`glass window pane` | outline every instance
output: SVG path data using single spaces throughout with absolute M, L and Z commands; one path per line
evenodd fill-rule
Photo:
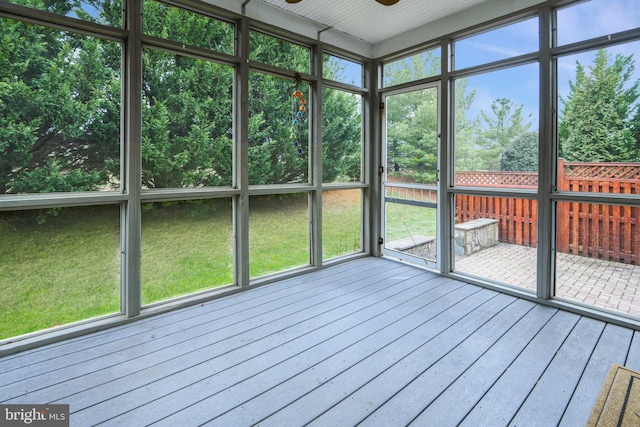
M 627 315 L 640 316 L 640 296 L 637 292 L 637 287 L 640 282 L 640 228 L 640 207 L 572 202 L 559 202 L 557 206 L 557 219 L 555 289 L 555 296 L 568 299 L 599 308 L 609 309 Z
M 532 64 L 474 76 L 456 81 L 455 142 L 455 184 L 459 185 L 512 187 L 519 188 L 537 188 L 538 154 L 538 64 Z
M 12 3 L 66 16 L 80 19 L 114 27 L 122 28 L 122 0 L 111 0 L 98 2 L 90 0 L 62 1 L 30 0 L 7 0 Z
M 636 70 L 633 52 L 640 52 L 640 41 L 587 52 L 558 59 L 558 102 L 560 113 L 558 117 L 558 191 L 573 191 L 632 194 L 637 191 L 633 186 L 640 178 L 640 152 L 637 109 L 640 101 L 637 85 L 640 80 L 640 70 Z
M 301 73 L 308 74 L 310 71 L 310 49 L 306 47 L 278 38 L 260 32 L 250 31 L 250 47 L 249 60 L 260 62 L 270 65 L 287 69 Z
M 532 292 L 536 292 L 537 200 L 458 194 L 455 197 L 455 234 L 454 238 L 455 262 L 455 271 L 525 289 Z
M 143 5 L 143 33 L 176 42 L 214 50 L 231 55 L 234 53 L 234 26 L 229 23 L 177 7 L 150 0 L 144 0 Z
M 249 126 L 249 183 L 254 185 L 297 183 L 308 182 L 309 158 L 309 113 L 310 105 L 308 84 L 296 85 L 293 81 L 258 73 L 250 73 Z
M 142 293 L 143 305 L 195 292 L 233 283 L 233 240 L 231 200 L 226 199 L 196 200 L 180 202 L 165 202 L 143 204 L 142 229 Z
M 290 195 L 256 196 L 250 197 L 249 228 L 250 277 L 256 277 L 300 266 L 305 266 L 310 263 L 309 244 L 309 221 L 308 194 L 292 194 Z
M 435 76 L 441 74 L 441 51 L 439 47 L 431 50 L 423 52 L 385 64 L 383 68 L 384 80 L 383 85 L 386 87 L 418 80 L 429 77 Z
M 0 301 L 0 339 L 27 333 L 109 314 L 120 312 L 120 268 L 121 262 L 120 231 L 120 206 L 96 206 L 89 207 L 7 212 L 0 212 Z
M 327 54 L 325 54 L 323 60 L 323 77 L 327 79 L 332 80 L 351 85 L 362 87 L 363 73 L 363 65 L 359 63 L 335 56 Z
M 88 191 L 118 189 L 120 181 L 120 139 L 121 45 L 117 43 L 0 18 L 0 86 L 0 194 Z
M 328 259 L 343 255 L 362 251 L 361 237 L 362 223 L 362 189 L 351 189 L 349 190 L 340 190 L 324 191 L 322 203 L 323 211 L 322 217 L 323 225 L 322 231 L 323 241 L 323 258 Z
M 454 68 L 458 70 L 499 60 L 510 58 L 537 51 L 539 43 L 538 18 L 532 18 L 457 41 L 455 45 Z
M 170 188 L 220 186 L 231 186 L 232 180 L 233 68 L 225 65 L 145 48 L 143 52 L 143 69 L 142 178 L 143 188 Z
M 339 90 L 324 88 L 323 95 L 323 183 L 338 182 L 361 181 L 362 157 L 362 96 Z
M 640 27 L 640 10 L 637 0 L 589 0 L 575 3 L 557 11 L 557 45 L 563 45 L 623 31 Z

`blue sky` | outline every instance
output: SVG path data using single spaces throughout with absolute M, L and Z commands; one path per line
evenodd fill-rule
M 558 44 L 563 45 L 626 30 L 640 26 L 640 0 L 592 0 L 558 10 Z M 538 64 L 533 64 L 469 77 L 469 89 L 476 89 L 476 99 L 470 112 L 470 117 L 475 117 L 481 110 L 490 111 L 491 101 L 497 98 L 505 97 L 524 105 L 523 111 L 526 116 L 531 115 L 534 129 L 538 123 Z M 537 19 L 534 18 L 461 41 L 456 44 L 456 68 L 463 68 L 532 52 L 538 49 L 538 36 Z M 567 96 L 569 89 L 569 80 L 574 80 L 576 60 L 586 67 L 592 64 L 596 51 L 582 53 L 561 58 L 558 62 L 558 89 L 560 96 Z M 636 68 L 632 81 L 640 79 L 640 41 L 608 47 L 612 58 L 617 54 L 629 55 L 633 54 L 636 61 Z
M 560 9 L 558 13 L 558 23 L 557 36 L 559 45 L 565 45 L 630 29 L 640 27 L 640 0 L 591 0 Z M 498 98 L 507 98 L 513 100 L 517 106 L 523 105 L 523 116 L 532 123 L 531 130 L 536 129 L 538 125 L 539 105 L 539 65 L 535 63 L 527 65 L 467 77 L 469 90 L 475 90 L 475 100 L 469 112 L 469 118 L 477 118 L 481 111 L 490 112 L 492 101 Z M 511 25 L 458 41 L 455 46 L 455 69 L 462 69 L 538 51 L 538 19 L 534 17 Z M 587 68 L 592 64 L 596 51 L 588 52 L 563 57 L 558 59 L 558 89 L 560 96 L 567 97 L 569 90 L 569 81 L 575 78 L 576 60 Z M 640 41 L 607 47 L 612 61 L 616 54 L 629 55 L 633 54 L 636 64 L 636 69 L 631 81 L 640 80 Z M 349 68 L 344 69 L 346 77 L 343 81 L 349 83 L 360 75 L 361 67 Z

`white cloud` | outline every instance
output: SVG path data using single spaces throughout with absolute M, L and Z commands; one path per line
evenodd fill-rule
M 593 0 L 564 8 L 558 11 L 559 22 L 558 27 L 558 36 L 560 44 L 565 44 L 622 31 L 640 26 L 640 7 L 638 7 L 638 0 Z
M 504 57 L 512 57 L 520 55 L 527 52 L 523 52 L 516 49 L 500 46 L 489 44 L 477 43 L 473 42 L 469 42 L 469 45 L 475 48 L 489 52 L 498 54 Z

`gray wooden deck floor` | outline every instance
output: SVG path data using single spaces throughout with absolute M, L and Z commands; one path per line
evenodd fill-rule
M 72 427 L 98 424 L 136 426 L 154 424 L 169 426 L 213 425 L 336 426 L 363 425 L 486 426 L 582 426 L 586 420 L 612 362 L 640 369 L 640 333 L 442 277 L 386 259 L 365 258 L 174 312 L 0 359 L 0 403 L 70 403 Z

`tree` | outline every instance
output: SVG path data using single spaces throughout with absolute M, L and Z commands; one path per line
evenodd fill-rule
M 559 126 L 559 137 L 560 155 L 568 161 L 612 162 L 640 161 L 640 133 L 638 103 L 640 96 L 640 80 L 628 85 L 635 67 L 633 56 L 616 55 L 612 65 L 610 62 L 610 55 L 603 49 L 597 52 L 592 65 L 587 69 L 577 61 L 575 81 L 569 83 L 570 90 L 566 99 L 562 99 L 564 105 Z
M 309 85 L 297 86 L 294 81 L 259 73 L 250 73 L 249 160 L 249 184 L 281 184 L 306 181 L 308 176 L 309 136 L 308 120 L 294 117 L 294 112 L 298 112 L 296 101 L 291 95 L 297 89 L 301 90 L 305 99 L 309 100 Z M 298 121 L 299 125 L 293 125 L 293 119 Z M 296 147 L 295 142 L 299 143 L 302 147 Z M 295 138 L 290 137 L 294 134 Z
M 307 112 L 301 112 L 303 117 L 294 117 L 300 108 L 299 99 L 292 97 L 293 91 L 300 90 L 307 103 L 305 107 L 311 108 L 310 89 L 309 84 L 252 71 L 249 78 L 249 131 L 249 184 L 281 184 L 308 181 L 309 142 L 309 124 Z M 252 32 L 250 39 L 250 57 L 254 60 L 301 72 L 310 70 L 309 50 L 300 46 L 259 32 Z M 299 124 L 293 125 L 294 119 Z M 300 147 L 294 146 L 297 141 Z
M 485 130 L 481 132 L 481 136 L 477 141 L 479 148 L 478 154 L 482 162 L 482 169 L 486 170 L 495 171 L 499 170 L 500 164 L 500 157 L 503 151 L 512 144 L 514 140 L 527 131 L 531 125 L 531 122 L 525 123 L 522 115 L 523 104 L 516 108 L 514 101 L 506 98 L 498 98 L 492 101 L 491 107 L 492 115 L 488 114 L 483 110 L 480 114 L 485 126 Z
M 362 124 L 361 111 L 362 107 L 359 97 L 343 91 L 325 88 L 323 92 L 323 125 L 322 129 L 323 137 L 323 169 L 323 182 L 332 182 L 338 179 L 344 180 L 354 177 L 360 178 L 361 172 L 361 159 L 362 135 L 361 128 Z
M 389 172 L 411 181 L 434 183 L 436 179 L 438 148 L 438 95 L 435 90 L 428 89 L 403 93 L 387 98 L 386 112 L 387 136 L 387 167 Z M 415 55 L 404 61 L 398 61 L 385 68 L 385 84 L 392 85 L 420 79 L 427 75 L 436 75 L 440 73 L 440 58 L 431 51 L 421 55 Z M 468 131 L 475 127 L 475 123 L 466 119 L 466 114 L 475 96 L 475 92 L 467 90 L 466 80 L 461 79 L 456 82 L 456 159 L 466 157 L 467 137 Z
M 397 163 L 401 176 L 409 178 L 414 182 L 435 183 L 436 179 L 438 148 L 438 103 L 436 90 L 432 89 L 400 94 L 387 98 L 387 140 L 395 150 L 395 157 L 388 157 L 393 164 L 394 170 Z
M 232 181 L 232 91 L 233 72 L 231 68 L 208 61 L 192 59 L 178 55 L 148 49 L 143 52 L 144 67 L 142 147 L 143 185 L 148 188 L 170 188 L 212 186 L 230 186 Z
M 456 171 L 470 171 L 481 170 L 482 166 L 478 158 L 475 140 L 479 127 L 479 120 L 469 118 L 467 114 L 475 100 L 476 90 L 468 91 L 468 80 L 463 78 L 455 80 L 455 145 L 454 149 L 455 165 Z
M 503 151 L 500 156 L 500 170 L 505 171 L 528 172 L 526 171 L 534 172 L 538 171 L 538 153 L 539 137 L 537 132 L 528 132 L 520 135 L 514 139 L 510 146 Z
M 386 106 L 387 146 L 387 168 L 389 172 L 417 182 L 435 182 L 436 178 L 438 115 L 437 107 L 438 105 L 435 90 L 428 89 L 403 93 L 387 98 Z M 441 60 L 433 51 L 429 51 L 423 54 L 413 55 L 403 60 L 393 62 L 385 66 L 385 85 L 390 86 L 420 79 L 427 75 L 439 75 Z
M 119 44 L 5 19 L 0 19 L 0 193 L 92 190 L 107 185 L 112 178 L 118 179 L 119 168 L 120 66 Z M 65 2 L 51 2 L 54 11 L 58 11 L 57 4 Z
M 233 71 L 231 67 L 213 62 L 160 51 L 149 48 L 143 50 L 142 185 L 148 188 L 171 188 L 213 186 L 230 186 L 232 182 Z M 232 27 L 217 20 L 158 2 L 146 1 L 144 5 L 144 31 L 149 34 L 226 52 L 232 45 Z
M 121 86 L 121 43 L 0 18 L 0 194 L 95 190 L 117 188 L 120 182 Z M 147 188 L 171 188 L 232 185 L 233 172 L 233 68 L 227 65 L 145 47 L 143 51 L 142 124 L 142 185 Z M 299 87 L 310 102 L 309 85 L 259 72 L 250 74 L 249 161 L 248 171 L 251 184 L 274 184 L 306 181 L 309 169 L 309 122 L 303 116 L 296 135 L 302 145 L 300 154 L 291 139 L 293 91 Z M 233 25 L 160 2 L 145 1 L 143 27 L 145 34 L 233 54 Z M 329 91 L 323 105 L 327 112 L 340 119 L 327 124 L 324 132 L 325 180 L 332 180 L 339 176 L 359 176 L 361 124 L 359 100 L 345 92 Z M 121 2 L 116 0 L 15 0 L 27 6 L 117 27 L 121 26 Z M 257 32 L 251 31 L 250 59 L 301 72 L 309 72 L 309 50 L 305 47 Z

